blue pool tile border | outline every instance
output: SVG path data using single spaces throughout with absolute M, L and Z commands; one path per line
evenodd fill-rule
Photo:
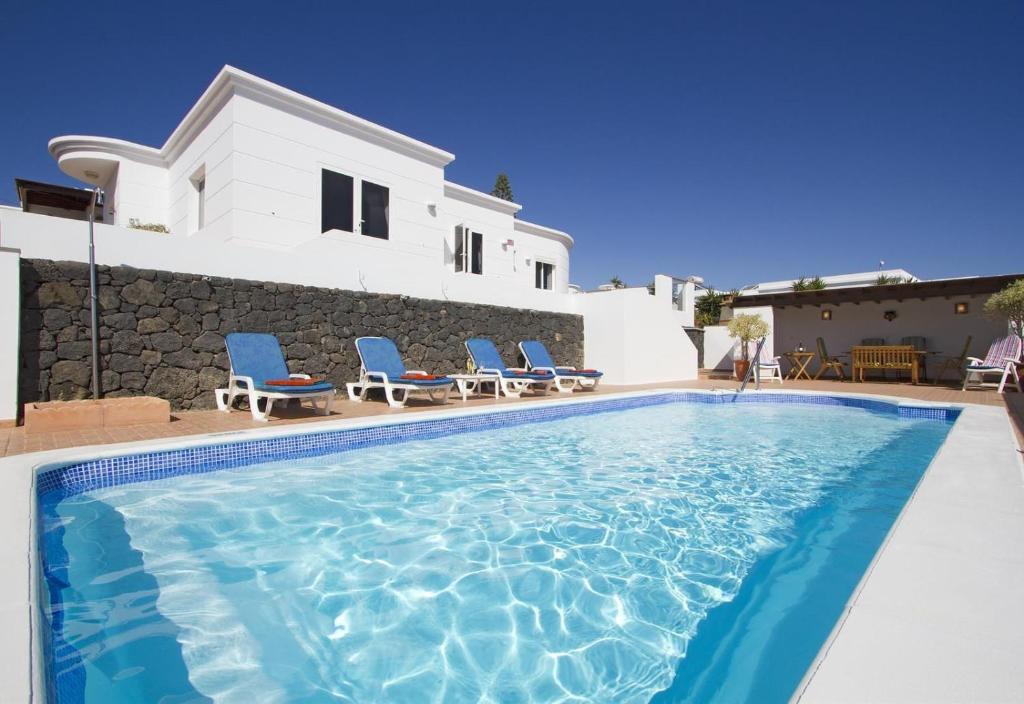
M 314 456 L 498 428 L 670 403 L 723 404 L 728 403 L 761 404 L 820 405 L 859 408 L 906 418 L 954 421 L 961 411 L 950 407 L 901 405 L 891 402 L 864 398 L 809 394 L 763 393 L 754 394 L 667 392 L 642 396 L 497 411 L 486 413 L 428 419 L 359 428 L 320 431 L 253 440 L 231 441 L 170 450 L 121 455 L 75 463 L 44 470 L 37 475 L 36 492 L 40 500 L 51 502 L 97 489 L 232 468 L 258 463 Z

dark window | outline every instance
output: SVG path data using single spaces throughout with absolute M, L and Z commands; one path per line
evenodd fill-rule
M 321 202 L 322 232 L 336 229 L 348 232 L 353 232 L 353 177 L 323 169 L 322 174 Z
M 553 273 L 554 265 L 538 261 L 535 264 L 535 285 L 537 289 L 550 290 L 553 288 Z
M 482 233 L 472 232 L 472 239 L 471 264 L 471 273 L 476 274 L 482 274 L 482 237 Z
M 389 188 L 366 181 L 362 181 L 362 217 L 361 230 L 362 234 L 383 239 L 389 239 Z

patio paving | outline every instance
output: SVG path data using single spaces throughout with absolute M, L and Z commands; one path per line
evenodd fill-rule
M 0 429 L 0 457 L 32 452 L 83 446 L 107 444 L 298 424 L 326 420 L 305 408 L 275 408 L 273 418 L 267 423 L 254 422 L 247 410 L 225 413 L 215 410 L 182 411 L 173 413 L 171 423 L 34 434 L 26 434 L 23 427 Z M 854 383 L 821 380 L 817 381 L 787 381 L 784 385 L 766 384 L 765 388 L 789 390 L 877 394 L 938 403 L 967 403 L 1006 407 L 1017 428 L 1019 444 L 1024 445 L 1024 394 L 1010 393 L 999 395 L 990 390 L 961 391 L 951 386 L 913 385 L 902 383 Z M 560 396 L 551 393 L 547 397 L 531 396 L 520 399 L 477 397 L 464 402 L 455 397 L 446 407 L 414 399 L 406 409 L 392 409 L 382 401 L 355 403 L 341 397 L 335 402 L 331 418 L 350 418 L 436 412 L 466 407 L 501 406 Z M 739 386 L 735 380 L 702 373 L 697 380 L 626 386 L 602 385 L 597 391 L 572 394 L 574 398 L 628 391 L 659 388 L 733 389 Z

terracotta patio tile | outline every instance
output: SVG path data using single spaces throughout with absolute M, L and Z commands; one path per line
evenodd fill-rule
M 229 413 L 213 410 L 181 411 L 172 413 L 170 423 L 147 424 L 90 430 L 73 430 L 27 435 L 22 427 L 0 429 L 0 456 L 61 448 L 175 437 L 202 433 L 223 432 L 251 428 L 280 427 L 326 420 L 304 408 L 286 407 L 275 411 L 269 423 L 254 422 L 247 411 L 235 410 Z M 943 403 L 975 403 L 1007 407 L 1019 430 L 1024 427 L 1024 394 L 1009 393 L 1002 396 L 991 391 L 961 391 L 954 387 L 873 382 L 861 383 L 829 381 L 788 381 L 783 385 L 764 385 L 772 389 L 876 394 Z M 470 407 L 504 407 L 520 403 L 529 403 L 536 398 L 569 398 L 553 394 L 546 396 L 517 399 L 485 397 L 471 399 L 467 402 L 456 399 L 446 406 L 437 406 L 424 402 L 414 401 L 405 409 L 392 409 L 380 400 L 356 403 L 340 398 L 335 402 L 331 418 L 357 418 L 428 413 Z M 576 398 L 626 391 L 661 388 L 733 389 L 738 385 L 735 380 L 703 374 L 700 379 L 690 381 L 632 386 L 602 386 L 598 391 L 572 395 Z

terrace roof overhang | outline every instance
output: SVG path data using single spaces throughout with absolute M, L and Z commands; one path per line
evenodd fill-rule
M 63 186 L 61 185 L 16 178 L 15 185 L 19 201 L 24 211 L 29 213 L 31 206 L 39 206 L 86 212 L 89 208 L 92 202 L 93 191 L 89 189 Z
M 827 289 L 758 295 L 745 295 L 734 298 L 730 306 L 734 309 L 767 306 L 775 308 L 851 304 L 870 302 L 899 301 L 942 297 L 947 298 L 991 294 L 999 291 L 1009 284 L 1024 277 L 1024 273 L 1013 274 L 945 279 L 896 284 Z

